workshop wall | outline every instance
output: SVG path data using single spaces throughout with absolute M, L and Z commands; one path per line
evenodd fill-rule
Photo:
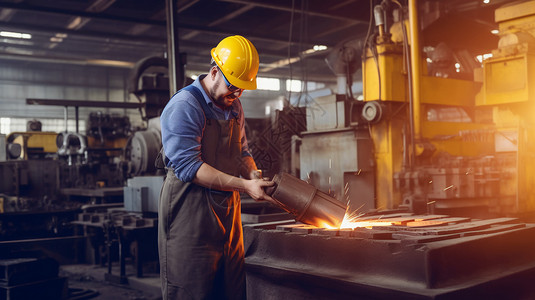
M 54 99 L 88 101 L 114 101 L 119 102 L 128 101 L 129 97 L 126 87 L 130 69 L 81 65 L 34 62 L 0 60 L 0 118 L 59 119 L 64 120 L 64 108 L 55 106 L 27 105 L 26 98 Z M 133 124 L 141 123 L 138 110 L 94 108 L 88 108 L 80 107 L 79 112 L 79 120 L 85 120 L 91 111 L 101 111 L 105 113 L 117 113 L 122 115 L 126 114 L 130 117 Z M 68 111 L 68 116 L 70 120 L 75 118 L 75 111 L 72 106 Z

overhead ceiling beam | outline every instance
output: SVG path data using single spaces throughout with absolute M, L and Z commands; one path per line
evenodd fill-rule
M 49 56 L 24 55 L 20 54 L 16 54 L 0 53 L 0 59 L 13 60 L 18 60 L 27 62 L 30 61 L 36 62 L 55 63 L 55 64 L 59 63 L 77 65 L 84 65 L 99 66 L 110 67 L 125 68 L 130 69 L 134 67 L 135 63 L 131 62 L 119 61 L 108 60 L 88 59 L 73 59 Z
M 260 7 L 270 9 L 281 11 L 293 12 L 301 14 L 305 14 L 310 16 L 314 16 L 332 19 L 350 23 L 355 24 L 367 24 L 368 22 L 350 18 L 343 17 L 335 15 L 318 12 L 312 11 L 306 10 L 308 11 L 304 11 L 297 9 L 293 9 L 292 7 L 275 5 L 271 4 L 264 3 L 254 2 L 247 0 L 219 0 L 219 1 L 239 4 L 246 5 L 252 5 L 256 7 Z
M 251 5 L 247 5 L 245 6 L 232 12 L 221 18 L 219 18 L 215 21 L 208 24 L 208 27 L 213 27 L 225 22 L 229 21 L 240 15 L 241 15 L 252 9 L 254 7 Z M 199 34 L 201 32 L 199 31 L 192 31 L 192 32 L 183 36 L 184 39 L 189 39 Z
M 354 0 L 347 0 L 342 2 L 336 3 L 332 3 L 332 4 L 329 8 L 330 12 L 331 11 L 338 9 L 342 7 L 350 4 L 356 1 Z
M 75 60 L 78 65 L 80 60 L 85 65 L 88 58 L 100 59 L 104 58 L 108 60 L 115 60 L 118 54 L 110 52 L 106 53 L 85 51 L 74 51 L 71 45 L 66 45 L 60 50 L 55 49 L 52 51 L 45 47 L 3 43 L 0 40 L 0 55 L 22 55 L 21 53 L 28 53 L 39 57 L 44 57 L 48 60 L 58 59 L 59 61 L 64 60 Z M 211 45 L 203 43 L 189 41 L 183 44 L 180 50 L 188 53 L 188 65 L 195 62 L 195 56 L 200 61 L 206 61 L 205 57 L 209 57 L 209 50 Z M 117 47 L 125 47 L 120 49 L 132 49 L 130 50 L 120 50 L 124 53 L 132 52 L 135 53 L 138 48 L 142 47 L 147 49 L 147 43 L 123 44 L 118 43 Z M 276 61 L 284 58 L 287 56 L 271 51 L 262 51 L 263 61 Z M 162 54 L 165 50 L 164 43 L 151 47 L 154 53 Z M 20 53 L 11 52 L 16 50 L 20 49 Z M 198 49 L 206 49 L 206 51 L 198 51 Z M 128 58 L 124 57 L 120 60 L 128 60 Z M 74 53 L 78 54 L 78 57 L 74 56 Z M 134 61 L 137 59 L 133 58 L 130 61 Z M 87 43 L 92 41 L 81 41 Z M 319 59 L 316 63 L 321 63 Z M 88 49 L 92 47 L 84 47 Z M 8 48 L 13 50 L 8 50 Z M 135 57 L 134 55 L 130 57 Z
M 108 32 L 104 32 L 90 31 L 84 30 L 82 31 L 66 29 L 62 27 L 42 26 L 30 25 L 18 23 L 8 22 L 0 22 L 0 27 L 32 32 L 49 33 L 65 33 L 71 36 L 83 36 L 87 37 L 96 38 L 100 40 L 105 39 L 115 39 L 139 43 L 166 44 L 166 39 L 162 38 L 145 37 L 125 35 L 121 34 L 112 34 Z
M 11 9 L 0 9 L 0 21 L 8 21 L 10 20 L 14 13 L 15 12 Z M 12 2 L 18 3 L 22 2 L 22 0 L 16 0 Z
M 9 21 L 13 15 L 14 14 L 14 10 L 12 9 L 0 9 L 0 21 Z
M 16 54 L 0 53 L 0 60 L 47 63 L 75 65 L 90 66 L 111 67 L 131 69 L 134 67 L 135 63 L 109 60 L 95 60 L 75 59 L 71 59 L 48 56 L 22 55 Z M 307 74 L 307 79 L 313 81 L 332 82 L 336 82 L 336 76 L 329 74 L 311 74 Z M 277 71 L 273 71 L 268 74 L 266 74 L 259 72 L 258 76 L 266 76 L 274 78 L 287 79 L 288 75 L 287 69 L 282 68 Z M 207 71 L 208 65 L 206 64 L 189 63 L 188 68 L 192 73 L 199 74 Z M 292 79 L 301 79 L 300 72 L 293 75 Z
M 66 33 L 70 35 L 80 36 L 84 36 L 101 39 L 116 39 L 134 42 L 147 43 L 166 44 L 166 40 L 161 38 L 144 37 L 120 34 L 112 34 L 108 32 L 102 32 L 82 30 L 81 31 L 75 30 L 71 30 L 60 27 L 40 26 L 34 26 L 25 24 L 9 22 L 0 22 L 0 26 L 3 28 L 11 28 L 21 30 L 46 33 Z M 204 26 L 196 26 L 185 24 L 179 22 L 179 29 L 197 30 L 198 31 L 220 35 L 235 35 L 236 32 L 218 30 L 213 28 L 209 28 Z M 262 36 L 255 34 L 242 33 L 252 39 L 275 43 L 280 43 L 288 46 L 288 41 L 284 39 L 278 39 L 266 36 Z M 313 43 L 306 43 L 305 46 L 313 47 Z M 328 46 L 335 46 L 333 45 L 325 45 Z
M 135 35 L 139 35 L 150 30 L 152 27 L 152 25 L 146 24 L 135 24 L 126 32 L 129 34 Z M 163 9 L 150 16 L 149 18 L 153 20 L 158 20 L 165 19 L 166 17 L 166 11 L 167 10 Z
M 95 12 L 99 13 L 104 11 L 112 5 L 117 0 L 95 0 L 86 10 L 86 11 L 91 12 Z M 71 29 L 78 30 L 85 26 L 91 19 L 92 18 L 83 18 L 79 16 L 73 18 L 67 26 L 68 29 Z
M 62 14 L 72 16 L 76 16 L 107 20 L 145 24 L 164 27 L 166 23 L 165 21 L 118 16 L 106 14 L 83 11 L 60 9 L 22 3 L 0 2 L 0 8 L 6 8 L 39 12 L 57 14 Z M 232 35 L 237 34 L 235 31 L 225 31 L 203 26 L 192 25 L 178 22 L 179 29 L 183 29 L 199 31 L 205 33 L 211 33 L 219 35 Z M 260 40 L 268 42 L 280 43 L 286 46 L 288 45 L 288 41 L 285 37 L 277 38 L 252 32 L 243 32 L 238 34 L 247 35 L 251 39 Z M 71 34 L 76 34 L 97 37 L 109 37 L 110 34 L 106 32 L 96 33 L 95 32 L 68 30 L 60 28 L 55 28 L 52 32 L 63 32 Z M 42 26 L 30 28 L 28 25 L 3 22 L 0 26 L 17 27 L 22 29 L 43 32 Z M 138 39 L 138 36 L 114 35 L 115 38 L 126 39 Z M 223 0 L 226 1 L 241 3 L 248 6 L 249 2 L 237 0 Z M 307 43 L 303 46 L 313 47 L 313 43 Z M 360 24 L 361 21 L 351 20 L 356 24 Z M 251 3 L 255 6 L 264 6 L 257 3 Z M 145 41 L 150 38 L 140 37 Z M 278 10 L 284 10 L 281 6 Z M 344 18 L 350 21 L 351 19 Z M 333 45 L 325 45 L 328 46 L 335 46 Z
M 8 8 L 12 9 L 29 11 L 64 15 L 84 17 L 98 19 L 126 22 L 146 24 L 160 26 L 165 26 L 167 22 L 160 20 L 153 20 L 122 16 L 113 15 L 96 12 L 85 11 L 64 9 L 58 8 L 54 8 L 43 6 L 35 5 L 24 3 L 19 3 L 5 2 L 1 1 L 0 4 L 0 8 Z
M 195 4 L 201 0 L 192 0 L 188 2 L 186 2 L 187 0 L 185 1 L 179 1 L 179 3 L 177 3 L 178 9 L 177 8 L 177 13 L 180 13 L 184 11 Z M 187 3 L 184 3 L 185 2 Z
M 0 8 L 4 8 L 30 11 L 46 13 L 59 14 L 107 20 L 144 24 L 159 26 L 166 26 L 166 22 L 159 20 L 145 19 L 122 16 L 113 15 L 97 12 L 73 10 L 57 8 L 52 8 L 44 6 L 33 5 L 24 3 L 0 2 Z M 288 7 L 238 0 L 219 0 L 222 1 L 246 5 L 251 5 L 255 7 L 260 7 L 282 11 L 293 12 L 292 8 Z M 303 12 L 308 15 L 334 19 L 355 24 L 367 24 L 367 22 L 359 20 L 332 15 L 318 12 L 307 11 Z M 186 28 L 187 24 L 179 24 L 179 27 Z M 293 10 L 297 13 L 303 13 L 302 11 L 298 10 Z
M 62 59 L 81 59 L 85 60 L 90 58 L 95 59 L 118 60 L 131 61 L 135 61 L 140 57 L 135 53 L 146 49 L 146 46 L 138 45 L 116 45 L 114 51 L 107 51 L 103 52 L 95 51 L 94 47 L 80 46 L 75 46 L 70 43 L 61 47 L 52 49 L 45 45 L 12 44 L 4 42 L 5 39 L 0 39 L 0 53 L 9 54 L 22 54 L 51 57 L 56 57 Z M 151 48 L 155 54 L 158 48 Z M 163 50 L 158 53 L 163 53 Z

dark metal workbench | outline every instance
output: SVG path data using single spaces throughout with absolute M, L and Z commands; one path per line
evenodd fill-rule
M 244 225 L 246 256 L 247 294 L 250 299 L 478 299 L 534 299 L 535 292 L 535 224 L 524 224 L 513 218 L 501 218 L 486 220 L 474 220 L 467 218 L 454 218 L 446 216 L 416 216 L 405 213 L 385 215 L 380 220 L 392 226 L 376 226 L 371 229 L 363 228 L 340 230 L 327 230 L 296 223 L 280 222 Z M 377 219 L 378 215 L 367 218 Z

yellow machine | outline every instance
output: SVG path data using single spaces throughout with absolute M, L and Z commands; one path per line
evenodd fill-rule
M 430 74 L 427 65 L 430 60 L 422 55 L 420 42 L 417 3 L 409 0 L 409 19 L 391 26 L 389 35 L 386 28 L 379 28 L 380 34 L 367 49 L 362 65 L 363 71 L 364 106 L 361 115 L 369 124 L 375 159 L 375 207 L 385 209 L 407 206 L 416 211 L 432 212 L 438 210 L 462 212 L 475 211 L 505 215 L 521 215 L 535 211 L 535 191 L 531 188 L 535 182 L 535 0 L 502 7 L 496 10 L 495 19 L 499 27 L 499 42 L 491 57 L 483 61 L 483 68 L 474 70 L 474 80 L 445 78 Z
M 21 149 L 20 158 L 24 159 L 28 159 L 29 156 L 33 154 L 55 154 L 58 149 L 56 142 L 57 133 L 53 132 L 33 132 L 30 131 L 26 132 L 14 132 L 8 135 L 7 140 L 15 144 L 19 144 Z

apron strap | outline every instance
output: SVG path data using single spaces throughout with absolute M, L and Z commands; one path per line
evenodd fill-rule
M 202 93 L 198 88 L 192 85 L 188 85 L 177 92 L 175 95 L 183 90 L 189 91 L 201 106 L 207 120 L 211 119 L 215 119 L 213 113 L 206 102 Z M 165 169 L 169 161 L 170 160 L 166 157 L 162 145 L 162 147 L 155 160 L 154 164 L 157 169 Z
M 191 93 L 201 106 L 205 114 L 207 120 L 208 119 L 215 119 L 213 113 L 208 105 L 205 100 L 200 90 L 196 87 L 192 85 L 190 85 L 183 88 L 183 90 L 185 90 Z
M 165 169 L 167 165 L 168 160 L 166 156 L 165 155 L 163 147 L 162 147 L 157 156 L 154 163 L 156 169 Z

